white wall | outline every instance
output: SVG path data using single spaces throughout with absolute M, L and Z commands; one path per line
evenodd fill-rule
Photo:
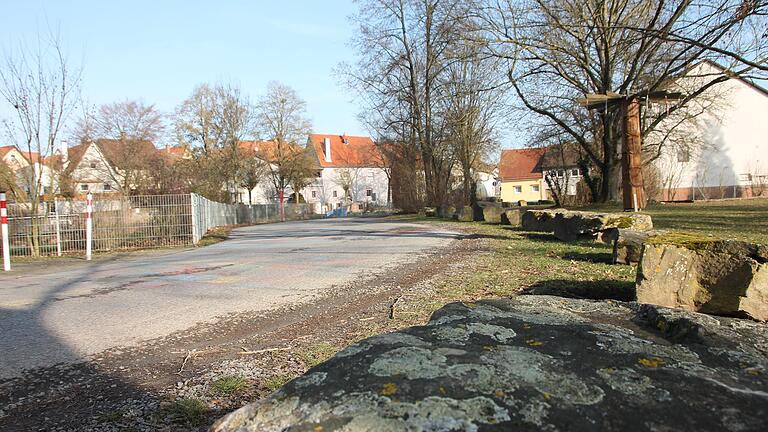
M 682 141 L 665 146 L 656 164 L 667 187 L 697 191 L 697 198 L 703 198 L 707 191 L 711 194 L 713 189 L 749 186 L 749 175 L 768 175 L 768 96 L 739 79 L 731 79 L 705 92 L 704 96 L 716 101 L 704 114 L 689 122 L 683 130 L 691 139 L 689 162 L 678 161 L 679 152 L 686 144 Z M 720 71 L 709 64 L 703 64 L 691 72 L 697 75 L 705 75 L 710 79 Z M 683 195 L 674 199 L 686 199 Z
M 89 145 L 78 164 L 72 171 L 71 176 L 76 193 L 99 192 L 114 192 L 119 190 L 120 186 L 117 180 L 121 180 L 118 176 L 95 144 Z M 82 189 L 82 186 L 88 186 L 88 191 Z
M 343 186 L 345 177 L 350 178 L 352 186 L 350 192 L 350 197 L 353 202 L 360 203 L 366 203 L 378 206 L 383 206 L 387 204 L 388 196 L 388 179 L 386 169 L 378 168 L 323 168 L 320 177 L 312 184 L 306 187 L 302 192 L 307 202 L 315 205 L 315 212 L 324 213 L 344 205 L 344 191 Z M 366 194 L 370 189 L 375 198 Z

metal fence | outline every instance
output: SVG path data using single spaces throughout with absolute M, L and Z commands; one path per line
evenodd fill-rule
M 93 201 L 93 237 L 92 248 L 94 252 L 193 245 L 197 243 L 211 228 L 230 225 L 247 225 L 280 221 L 279 204 L 259 205 L 227 204 L 211 201 L 194 193 L 176 195 L 112 196 L 102 195 Z M 81 255 L 86 251 L 86 201 L 72 200 L 44 204 L 36 216 L 22 205 L 11 206 L 8 219 L 10 256 L 32 256 Z M 312 214 L 307 204 L 285 204 L 285 220 L 308 219 Z

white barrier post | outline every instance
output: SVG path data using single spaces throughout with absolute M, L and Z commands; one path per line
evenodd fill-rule
M 93 228 L 92 221 L 93 201 L 93 197 L 91 193 L 87 194 L 86 219 L 86 260 L 91 260 L 92 256 L 92 234 Z
M 57 252 L 57 256 L 62 256 L 61 240 L 60 227 L 60 223 L 59 210 L 57 198 L 54 198 L 55 223 L 56 235 Z
M 6 195 L 3 191 L 0 195 L 0 220 L 2 241 L 3 257 L 3 271 L 11 271 L 10 260 L 10 256 L 9 235 L 7 219 L 7 206 Z

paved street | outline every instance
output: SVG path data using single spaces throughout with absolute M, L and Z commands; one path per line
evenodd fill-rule
M 305 301 L 331 287 L 416 258 L 419 253 L 448 243 L 455 235 L 451 233 L 435 231 L 425 226 L 369 219 L 306 221 L 248 227 L 234 230 L 230 240 L 206 248 L 146 254 L 127 258 L 102 258 L 90 263 L 85 262 L 67 265 L 47 264 L 51 268 L 24 270 L 24 266 L 9 274 L 0 274 L 0 379 L 18 375 L 23 369 L 79 360 L 113 347 L 129 346 L 191 327 L 234 312 L 266 310 L 292 302 Z

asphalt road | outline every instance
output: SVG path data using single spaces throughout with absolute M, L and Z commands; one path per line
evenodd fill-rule
M 14 377 L 26 369 L 80 361 L 109 348 L 134 345 L 192 327 L 237 312 L 267 310 L 293 302 L 311 301 L 313 296 L 328 289 L 418 258 L 418 254 L 446 244 L 456 235 L 420 225 L 361 218 L 306 221 L 248 227 L 233 231 L 230 240 L 204 248 L 139 255 L 127 258 L 102 257 L 94 261 L 63 265 L 43 263 L 39 269 L 24 265 L 10 274 L 0 274 L 0 379 Z

